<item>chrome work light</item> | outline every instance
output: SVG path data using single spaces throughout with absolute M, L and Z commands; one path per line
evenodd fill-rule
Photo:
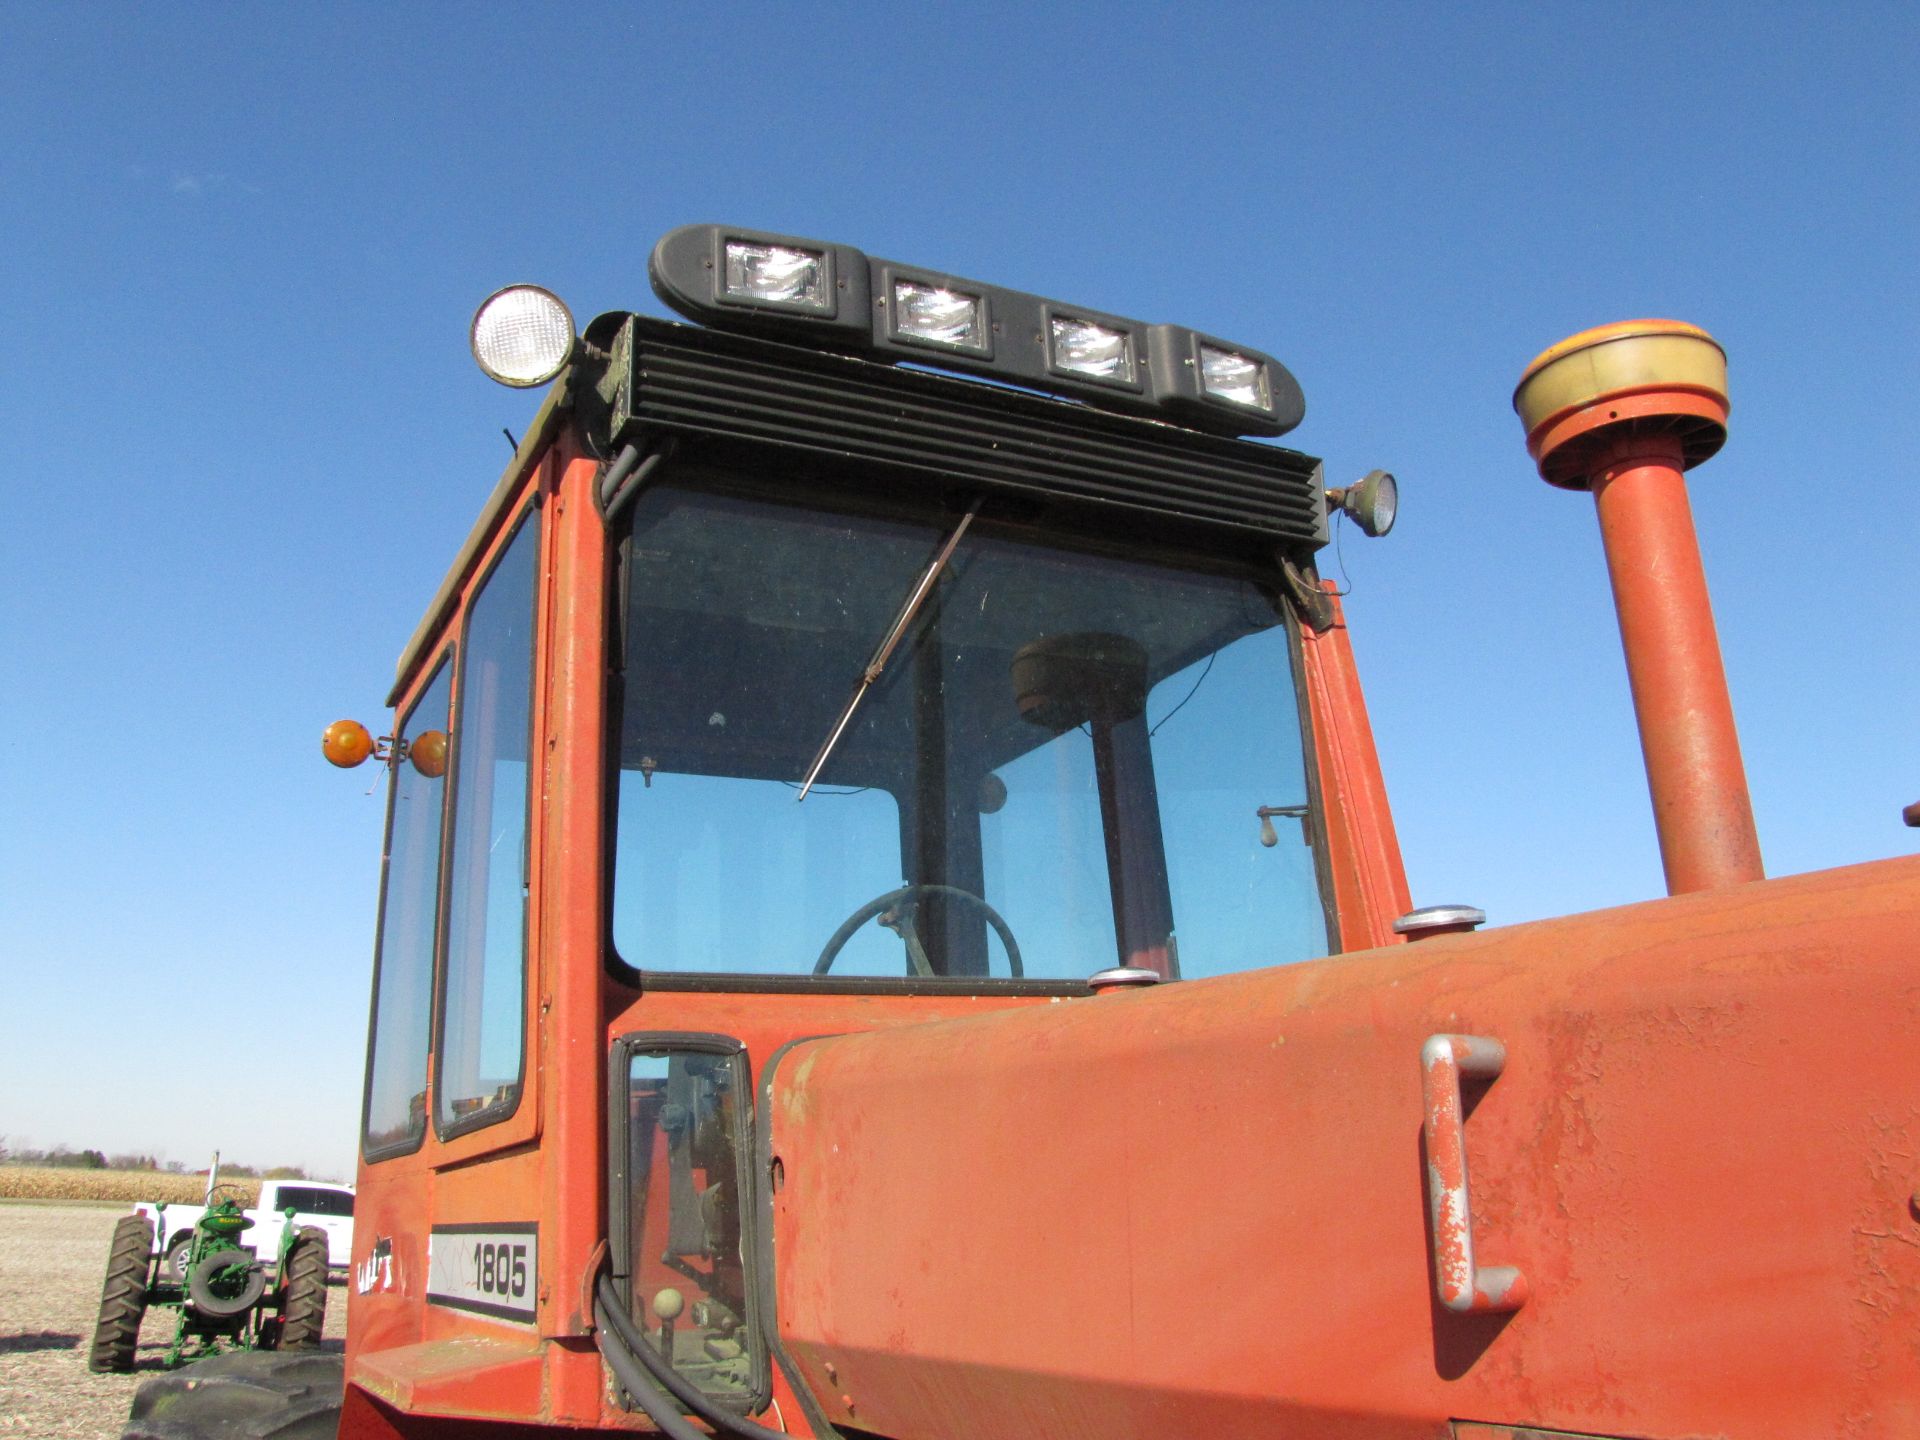
M 535 285 L 512 285 L 495 292 L 479 305 L 470 328 L 470 347 L 477 363 L 490 378 L 511 387 L 526 388 L 550 382 L 572 358 L 576 342 L 573 319 L 565 304 L 550 291 Z

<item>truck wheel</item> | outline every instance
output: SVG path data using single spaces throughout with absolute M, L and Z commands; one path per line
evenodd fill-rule
M 165 1261 L 165 1272 L 172 1281 L 184 1287 L 187 1280 L 187 1258 L 192 1244 L 192 1231 L 184 1231 L 174 1237 L 166 1252 Z
M 319 1344 L 324 1327 L 327 1300 L 328 1238 L 324 1230 L 314 1227 L 303 1227 L 288 1250 L 281 1279 L 281 1310 L 278 1345 L 283 1350 L 306 1348 Z
M 97 1322 L 88 1361 L 89 1369 L 96 1372 L 131 1372 L 141 1325 L 146 1307 L 148 1272 L 154 1232 L 151 1222 L 138 1214 L 122 1217 L 116 1224 L 111 1243 Z
M 147 1381 L 136 1391 L 123 1440 L 298 1440 L 335 1440 L 340 1422 L 344 1382 L 344 1355 L 306 1351 L 293 1353 L 258 1351 L 230 1353 L 193 1363 L 176 1372 Z

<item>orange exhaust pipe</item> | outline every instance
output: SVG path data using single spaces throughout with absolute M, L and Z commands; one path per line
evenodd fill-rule
M 1581 332 L 1548 350 L 1529 364 L 1513 397 L 1542 477 L 1564 488 L 1590 490 L 1594 494 L 1628 669 L 1668 890 L 1672 894 L 1716 889 L 1764 878 L 1757 834 L 1683 473 L 1711 456 L 1724 444 L 1728 411 L 1724 353 L 1705 331 L 1676 321 L 1642 319 Z

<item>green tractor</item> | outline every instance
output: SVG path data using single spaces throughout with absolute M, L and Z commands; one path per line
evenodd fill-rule
M 294 1229 L 290 1206 L 274 1260 L 259 1259 L 239 1238 L 252 1225 L 233 1186 L 222 1186 L 210 1193 L 207 1207 L 193 1229 L 184 1260 L 175 1267 L 156 1246 L 154 1222 L 141 1213 L 122 1217 L 113 1234 L 98 1319 L 88 1361 L 95 1372 L 131 1372 L 144 1313 L 151 1306 L 177 1306 L 180 1317 L 163 1363 L 169 1368 L 222 1351 L 291 1349 L 317 1345 L 325 1320 L 328 1249 L 326 1232 L 314 1227 Z

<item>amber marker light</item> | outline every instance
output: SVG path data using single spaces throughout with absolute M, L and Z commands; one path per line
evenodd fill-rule
M 322 742 L 323 754 L 330 763 L 341 768 L 352 768 L 361 764 L 374 753 L 374 741 L 369 731 L 361 722 L 343 718 L 329 725 L 324 732 Z
M 408 759 L 418 773 L 430 779 L 439 779 L 446 771 L 448 738 L 443 730 L 427 730 L 412 739 L 407 746 Z

